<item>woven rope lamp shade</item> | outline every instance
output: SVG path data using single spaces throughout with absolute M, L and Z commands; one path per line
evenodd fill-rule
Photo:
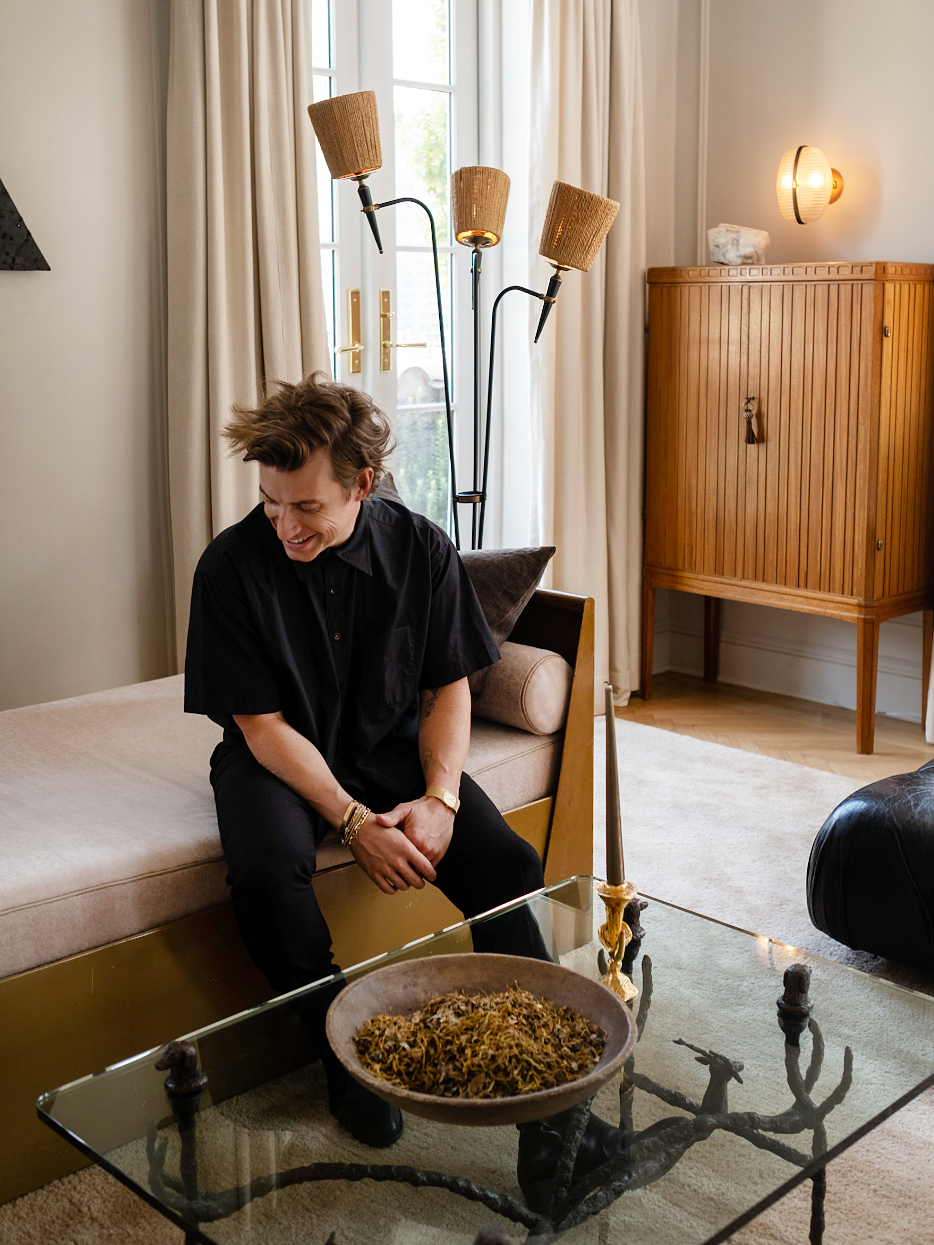
M 510 185 L 510 178 L 499 169 L 483 166 L 465 166 L 452 173 L 451 186 L 455 237 L 458 242 L 471 247 L 494 247 L 501 239 Z
M 378 114 L 375 91 L 363 91 L 336 96 L 308 105 L 308 113 L 333 179 L 363 176 L 380 168 L 382 164 Z
M 620 207 L 618 202 L 556 180 L 553 185 L 540 242 L 539 254 L 555 265 L 588 272 Z

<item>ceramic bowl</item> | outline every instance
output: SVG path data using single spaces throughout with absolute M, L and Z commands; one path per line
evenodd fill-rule
M 636 1041 L 636 1031 L 630 1012 L 623 1002 L 603 985 L 562 966 L 540 960 L 496 954 L 470 953 L 408 960 L 381 968 L 347 986 L 331 1004 L 326 1023 L 329 1044 L 349 1073 L 365 1087 L 406 1112 L 442 1123 L 479 1126 L 516 1124 L 559 1112 L 581 1103 L 617 1073 Z M 356 1054 L 352 1038 L 362 1025 L 377 1014 L 410 1014 L 434 996 L 461 989 L 469 993 L 504 991 L 515 984 L 559 1006 L 569 1006 L 606 1031 L 607 1041 L 599 1061 L 589 1074 L 551 1089 L 501 1098 L 449 1098 L 411 1091 L 366 1072 Z

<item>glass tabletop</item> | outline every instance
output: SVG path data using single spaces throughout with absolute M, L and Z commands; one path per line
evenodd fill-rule
M 185 1102 L 166 1094 L 162 1046 L 42 1096 L 37 1107 L 44 1121 L 186 1231 L 192 1241 L 273 1245 L 301 1241 L 349 1245 L 376 1240 L 407 1245 L 473 1242 L 481 1228 L 495 1228 L 516 1241 L 538 1237 L 557 1227 L 563 1241 L 644 1245 L 715 1245 L 934 1082 L 934 999 L 652 899 L 642 916 L 645 938 L 631 947 L 631 977 L 639 992 L 631 1007 L 640 1038 L 623 1072 L 599 1091 L 591 1110 L 626 1131 L 626 1146 L 595 1187 L 573 1182 L 557 1222 L 546 1222 L 526 1207 L 516 1179 L 516 1127 L 457 1127 L 408 1116 L 403 1137 L 388 1151 L 374 1151 L 354 1141 L 328 1113 L 324 1077 L 290 1004 L 333 983 L 333 978 L 189 1035 L 207 1085 Z M 574 878 L 485 916 L 455 926 L 343 972 L 348 982 L 398 960 L 472 951 L 472 927 L 521 917 L 534 920 L 554 961 L 599 980 L 597 929 L 606 915 L 591 878 Z M 795 963 L 809 966 L 812 1010 L 795 1047 L 780 1029 L 776 1006 L 785 970 Z

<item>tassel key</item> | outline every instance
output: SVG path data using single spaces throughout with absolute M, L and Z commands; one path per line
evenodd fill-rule
M 745 444 L 750 445 L 758 443 L 753 424 L 754 412 L 752 404 L 754 403 L 756 397 L 752 396 L 746 399 L 744 405 L 742 414 L 745 422 Z

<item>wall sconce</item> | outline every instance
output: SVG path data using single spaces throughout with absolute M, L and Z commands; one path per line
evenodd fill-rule
M 821 216 L 828 205 L 837 201 L 842 193 L 844 184 L 842 174 L 831 166 L 824 152 L 817 148 L 803 145 L 784 153 L 779 167 L 776 182 L 776 190 L 779 206 L 784 219 L 802 224 L 813 222 Z

